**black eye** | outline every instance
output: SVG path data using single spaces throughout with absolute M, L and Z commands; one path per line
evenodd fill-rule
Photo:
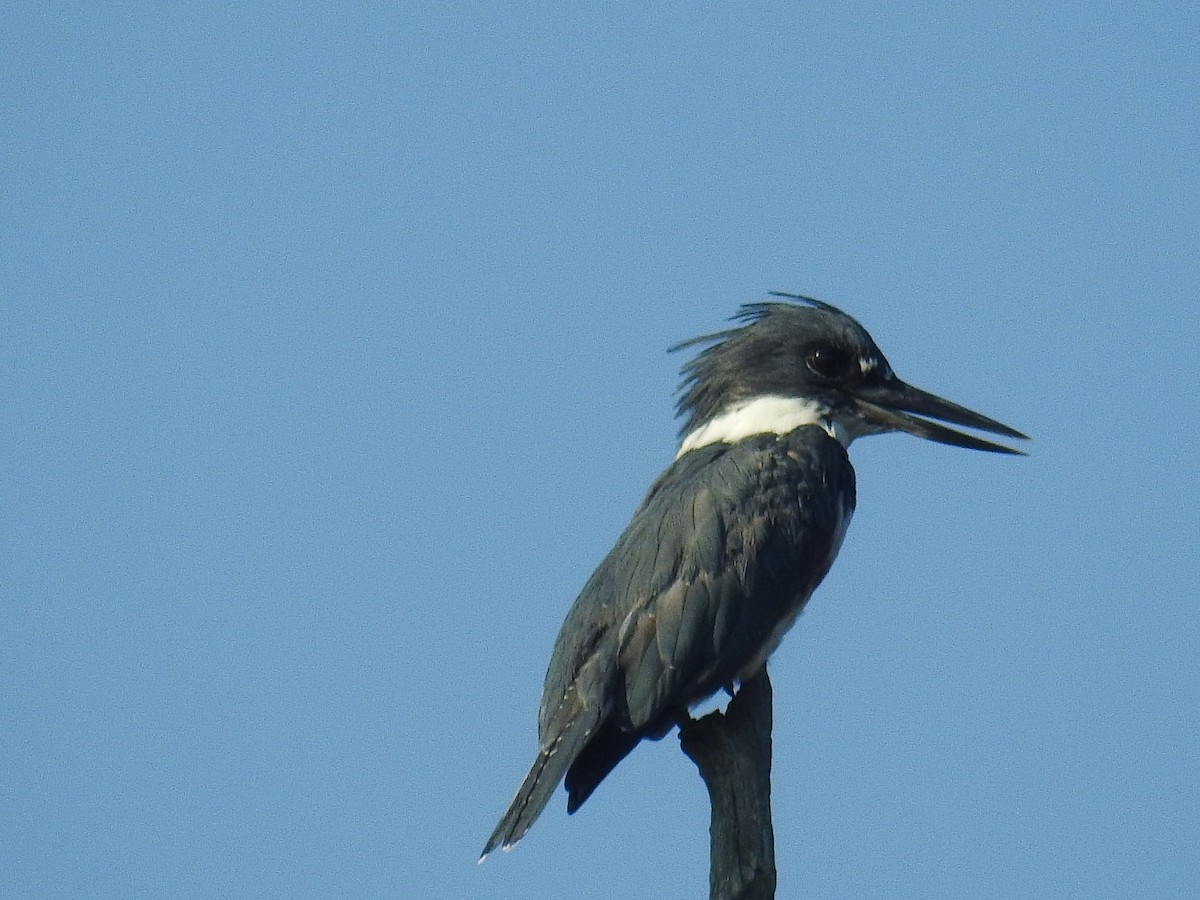
M 830 346 L 822 346 L 811 349 L 807 354 L 805 360 L 808 367 L 812 372 L 821 377 L 831 379 L 841 378 L 849 374 L 853 362 L 851 354 L 838 348 Z

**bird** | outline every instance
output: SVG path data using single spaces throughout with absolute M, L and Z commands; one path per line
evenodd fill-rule
M 796 294 L 769 292 L 772 300 L 741 305 L 731 328 L 685 341 L 670 349 L 702 348 L 682 366 L 676 413 L 683 422 L 676 457 L 652 485 L 613 547 L 591 575 L 566 616 L 551 653 L 538 714 L 539 749 L 531 768 L 486 843 L 479 862 L 497 847 L 508 850 L 525 836 L 561 782 L 566 785 L 568 813 L 575 813 L 602 781 L 643 739 L 658 740 L 687 719 L 689 709 L 723 689 L 729 692 L 761 670 L 833 564 L 856 505 L 855 475 L 846 450 L 855 438 L 899 431 L 944 444 L 1001 454 L 1024 455 L 1022 451 L 949 428 L 936 420 L 1025 441 L 1022 432 L 901 381 L 870 335 L 854 318 L 827 302 Z

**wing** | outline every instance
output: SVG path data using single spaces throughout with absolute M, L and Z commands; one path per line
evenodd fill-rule
M 687 453 L 668 471 L 647 502 L 615 550 L 628 558 L 620 568 L 627 586 L 618 636 L 620 693 L 614 700 L 615 719 L 622 729 L 660 737 L 689 706 L 759 668 L 831 565 L 854 505 L 854 477 L 843 447 L 818 428 L 803 428 L 781 437 L 763 435 L 731 445 L 717 445 L 710 454 Z
M 645 737 L 661 738 L 690 706 L 759 667 L 774 647 L 832 563 L 855 503 L 854 475 L 843 447 L 818 428 L 803 428 L 782 437 L 762 436 L 731 445 L 717 444 L 686 453 L 658 479 L 630 524 L 585 589 L 564 624 L 547 676 L 542 708 L 542 739 L 552 734 L 556 699 L 566 696 L 591 653 L 617 661 L 605 667 L 605 683 L 588 685 L 602 716 L 566 774 L 569 812 L 578 808 L 613 767 Z
M 854 478 L 844 448 L 819 428 L 805 427 L 783 436 L 761 435 L 732 445 L 716 444 L 683 454 L 656 482 L 611 551 L 590 578 L 563 623 L 548 667 L 539 715 L 540 750 L 537 760 L 487 846 L 510 846 L 527 832 L 560 780 L 566 777 L 571 812 L 643 737 L 660 738 L 687 708 L 760 664 L 829 567 L 854 503 Z

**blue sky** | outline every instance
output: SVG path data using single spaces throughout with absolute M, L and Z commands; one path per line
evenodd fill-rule
M 1035 437 L 1028 459 L 997 458 L 892 435 L 855 443 L 860 505 L 839 561 L 771 663 L 776 702 L 774 804 L 781 897 L 1184 896 L 1200 879 L 1200 612 L 1196 571 L 1200 244 L 1200 17 L 1189 4 L 867 5 L 509 5 L 159 4 L 11 9 L 1 38 L 1 285 L 0 580 L 0 895 L 50 897 L 696 897 L 707 886 L 707 797 L 673 736 L 637 750 L 574 818 L 560 795 L 517 850 L 475 866 L 477 853 L 532 759 L 540 682 L 561 617 L 675 447 L 673 342 L 719 328 L 738 306 L 776 288 L 824 297 L 861 319 L 904 379 L 1020 428 Z

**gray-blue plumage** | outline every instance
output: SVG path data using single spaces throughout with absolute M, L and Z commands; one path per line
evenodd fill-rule
M 739 327 L 682 345 L 711 344 L 685 365 L 679 410 L 686 422 L 679 456 L 653 485 L 614 546 L 589 579 L 567 615 L 554 647 L 539 708 L 539 756 L 483 850 L 511 846 L 526 833 L 561 780 L 566 782 L 569 812 L 576 810 L 614 766 L 642 740 L 662 738 L 697 702 L 758 672 L 832 564 L 855 506 L 855 478 L 845 447 L 856 436 L 900 429 L 945 443 L 1007 453 L 1017 452 L 906 413 L 916 412 L 1019 438 L 1020 432 L 902 383 L 861 325 L 835 308 L 803 297 L 800 304 L 772 303 L 743 307 Z

